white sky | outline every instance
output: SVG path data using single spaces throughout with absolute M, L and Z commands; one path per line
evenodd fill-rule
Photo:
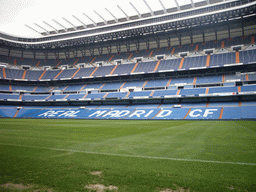
M 130 4 L 130 2 L 134 5 L 141 14 L 150 12 L 148 8 L 142 0 L 0 0 L 0 32 L 2 32 L 17 36 L 28 37 L 38 37 L 41 35 L 26 27 L 25 24 L 29 25 L 38 31 L 45 32 L 33 23 L 37 23 L 47 30 L 50 31 L 54 30 L 42 22 L 45 21 L 57 29 L 63 28 L 52 21 L 54 19 L 63 25 L 68 28 L 72 26 L 61 18 L 64 17 L 77 26 L 82 25 L 71 15 L 74 15 L 86 24 L 91 24 L 92 22 L 82 14 L 85 13 L 96 22 L 102 22 L 102 19 L 93 11 L 97 12 L 107 20 L 111 20 L 115 19 L 104 9 L 106 8 L 112 12 L 117 18 L 122 18 L 126 16 L 118 9 L 117 4 L 130 16 L 137 15 L 137 13 Z M 162 7 L 158 0 L 147 0 L 147 2 L 153 11 L 162 10 Z M 176 6 L 175 1 L 173 0 L 161 0 L 167 9 Z M 178 0 L 179 5 L 190 4 L 191 0 Z M 194 2 L 205 1 L 203 0 L 193 0 Z

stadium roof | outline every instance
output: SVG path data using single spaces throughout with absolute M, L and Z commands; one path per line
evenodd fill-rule
M 204 2 L 209 3 L 209 0 L 156 0 L 152 1 L 148 0 L 121 0 L 123 1 L 115 0 L 95 0 L 90 2 L 82 0 L 72 0 L 72 4 L 68 1 L 54 0 L 56 1 L 46 0 L 42 1 L 30 0 L 25 1 L 19 0 L 6 0 L 0 2 L 0 31 L 6 33 L 16 36 L 29 37 L 41 37 L 48 34 L 51 31 L 67 30 L 69 28 L 74 28 L 76 31 L 78 26 L 84 26 L 85 29 L 87 25 L 96 24 L 100 22 L 106 23 L 107 21 L 116 20 L 123 18 L 129 18 L 134 16 L 141 17 L 148 14 L 153 17 L 156 11 L 166 11 L 172 8 L 176 8 L 179 10 L 181 6 L 189 5 L 193 8 L 196 3 Z

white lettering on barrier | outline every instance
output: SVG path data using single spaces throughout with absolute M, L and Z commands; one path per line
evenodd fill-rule
M 219 110 L 217 109 L 205 109 L 205 111 L 203 115 L 202 116 L 203 111 L 200 109 L 194 109 L 196 110 L 192 110 L 189 114 L 190 117 L 202 117 L 207 118 L 210 114 L 211 116 L 211 118 L 214 113 L 215 112 Z
M 121 118 L 126 116 L 130 113 L 132 113 L 128 110 L 124 110 L 120 111 L 118 110 L 114 110 L 107 112 L 107 110 L 100 110 L 96 111 L 92 114 L 88 116 L 91 117 L 98 117 L 103 116 L 101 117 L 117 118 Z M 77 114 L 81 111 L 55 111 L 52 110 L 48 111 L 37 116 L 40 117 L 63 117 L 72 118 L 77 117 Z M 210 116 L 211 118 L 214 113 L 215 112 L 219 110 L 217 109 L 205 109 L 204 113 L 202 109 L 193 109 L 189 114 L 190 117 L 194 118 L 198 117 L 202 117 L 206 118 Z M 130 115 L 128 116 L 131 117 L 135 116 L 138 118 L 142 117 L 146 118 L 150 116 L 155 110 L 150 110 L 147 114 L 145 110 L 136 110 Z M 159 114 L 155 117 L 158 118 L 165 118 L 171 115 L 173 111 L 169 110 L 163 110 L 159 112 Z
M 192 110 L 189 114 L 190 117 L 198 117 L 202 114 L 199 114 L 203 112 L 202 111 L 201 109 L 194 109 L 196 110 Z M 193 114 L 196 112 L 200 112 L 197 114 Z
M 172 111 L 170 110 L 163 110 L 155 117 L 160 118 L 166 117 L 171 115 Z
M 55 116 L 59 117 L 64 116 L 64 117 L 68 117 L 72 118 L 73 117 L 77 117 L 77 115 L 75 115 L 81 111 L 48 111 L 42 114 L 38 115 L 38 117 L 43 117 L 41 116 L 46 117 L 57 117 Z
M 48 111 L 42 114 L 38 115 L 38 117 L 44 116 L 45 117 L 54 117 L 60 113 L 63 113 L 65 111 Z
M 146 113 L 145 110 L 137 110 L 128 117 L 138 116 L 136 117 L 142 117 L 140 116 Z
M 146 118 L 147 117 L 153 113 L 154 111 L 155 110 L 150 110 L 144 117 Z
M 120 111 L 118 110 L 115 110 L 107 112 L 104 116 L 103 114 L 103 117 L 111 116 L 109 117 L 114 117 L 120 113 Z
M 203 117 L 207 117 L 208 115 L 212 115 L 214 111 L 219 111 L 216 109 L 206 109 L 204 114 Z
M 77 117 L 77 115 L 75 115 L 81 111 L 67 111 L 59 115 L 58 116 L 58 117 L 65 116 L 63 117 L 68 117 L 72 118 L 73 117 Z
M 106 110 L 102 111 L 100 110 L 98 111 L 97 111 L 94 113 L 90 115 L 88 116 L 90 117 L 94 117 L 92 116 L 96 115 L 96 117 L 98 117 L 102 115 L 108 111 Z
M 130 111 L 126 110 L 124 110 L 122 111 L 114 116 L 114 117 L 119 118 L 124 117 L 130 113 Z

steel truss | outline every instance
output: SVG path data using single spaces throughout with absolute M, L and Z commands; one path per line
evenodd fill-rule
M 117 53 L 121 53 L 121 47 L 125 47 L 127 52 L 131 52 L 131 45 L 135 45 L 137 51 L 141 50 L 141 44 L 144 42 L 148 51 L 152 43 L 155 42 L 158 49 L 161 47 L 160 41 L 165 41 L 169 47 L 172 47 L 172 38 L 177 38 L 180 46 L 183 44 L 182 39 L 185 37 L 189 37 L 191 44 L 194 44 L 194 35 L 202 34 L 202 42 L 205 42 L 206 34 L 212 32 L 215 36 L 215 40 L 218 41 L 218 32 L 221 31 L 227 30 L 229 38 L 231 38 L 231 31 L 233 28 L 237 28 L 241 29 L 243 37 L 245 33 L 245 26 L 256 25 L 256 9 L 254 5 L 254 8 L 248 9 L 238 9 L 234 12 L 219 13 L 215 13 L 211 15 L 203 15 L 199 17 L 167 23 L 141 27 L 140 28 L 120 31 L 87 37 L 83 37 L 76 39 L 61 41 L 57 42 L 40 44 L 36 45 L 20 44 L 2 40 L 0 40 L 0 47 L 7 48 L 10 56 L 10 50 L 20 50 L 23 55 L 23 50 L 32 52 L 35 60 L 37 53 L 43 53 L 46 60 L 48 57 L 48 53 L 54 53 L 56 58 L 59 59 L 60 53 L 64 53 L 66 59 L 70 58 L 70 53 L 73 53 L 74 57 L 78 56 L 79 51 L 84 58 L 86 56 L 86 52 L 89 52 L 91 57 L 95 55 L 95 49 L 99 51 L 99 55 L 103 55 L 103 49 L 107 50 L 108 54 L 112 53 L 114 47 L 116 47 Z

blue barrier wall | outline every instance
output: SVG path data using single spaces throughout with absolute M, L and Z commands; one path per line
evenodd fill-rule
M 93 108 L 89 109 L 67 108 L 62 109 L 60 108 L 47 109 L 39 108 L 24 108 L 19 110 L 10 108 L 6 109 L 0 108 L 0 117 L 13 117 L 16 115 L 17 118 L 50 118 L 71 119 L 69 118 L 78 119 L 121 119 L 134 120 L 138 119 L 143 120 L 151 119 L 158 120 L 163 120 L 186 119 L 190 120 L 211 119 L 256 119 L 256 106 L 246 106 L 238 107 L 240 106 L 228 107 L 201 107 L 196 107 L 188 108 L 159 108 L 151 107 L 137 108 L 133 107 L 127 108 L 120 107 L 114 108 L 105 108 L 97 109 Z

